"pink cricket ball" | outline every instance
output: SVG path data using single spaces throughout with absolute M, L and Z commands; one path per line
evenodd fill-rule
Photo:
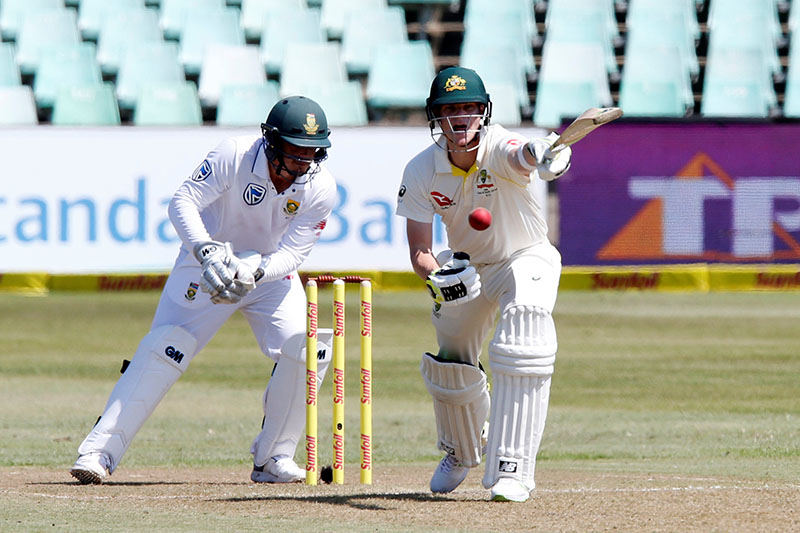
M 489 210 L 479 207 L 471 211 L 468 218 L 470 226 L 475 230 L 482 231 L 490 227 L 492 220 L 492 216 Z

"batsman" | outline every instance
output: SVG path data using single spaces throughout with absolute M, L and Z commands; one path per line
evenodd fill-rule
M 140 428 L 195 357 L 233 313 L 240 310 L 246 318 L 264 354 L 276 362 L 263 398 L 264 421 L 251 449 L 254 464 L 250 479 L 255 482 L 285 483 L 305 480 L 305 471 L 292 460 L 305 423 L 305 293 L 296 271 L 312 250 L 336 201 L 336 185 L 332 176 L 322 164 L 331 145 L 325 113 L 317 103 L 300 95 L 279 100 L 271 109 L 259 135 L 235 137 L 221 142 L 180 186 L 169 204 L 168 214 L 182 245 L 163 291 L 149 332 L 144 338 L 111 393 L 103 413 L 80 446 L 71 474 L 83 484 L 100 483 L 116 469 Z M 331 330 L 320 334 L 317 357 L 320 381 L 331 358 Z M 196 415 L 203 417 L 202 406 L 198 404 Z
M 486 454 L 483 487 L 490 490 L 491 500 L 525 502 L 534 488 L 534 466 L 545 423 L 557 346 L 556 331 L 552 315 L 561 271 L 560 254 L 547 239 L 547 226 L 540 203 L 534 193 L 535 179 L 556 180 L 570 168 L 571 148 L 548 152 L 557 134 L 531 140 L 491 123 L 492 102 L 478 73 L 464 67 L 451 67 L 440 72 L 433 80 L 426 108 L 433 144 L 414 157 L 405 168 L 397 202 L 397 214 L 406 217 L 409 249 L 413 269 L 426 283 L 433 300 L 432 319 L 439 347 L 438 353 L 423 353 L 420 369 L 427 388 L 433 399 L 439 448 L 446 453 L 432 476 L 430 487 L 434 493 L 448 493 L 456 489 Z M 435 256 L 432 250 L 432 223 L 437 213 L 445 224 L 449 249 Z M 491 399 L 486 375 L 479 361 L 483 344 L 499 312 L 499 320 L 488 346 L 488 359 L 493 379 Z M 469 213 L 479 206 L 491 211 L 492 224 L 481 232 L 468 224 Z

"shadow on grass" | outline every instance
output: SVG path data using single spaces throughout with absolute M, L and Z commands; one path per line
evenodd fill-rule
M 435 495 L 431 493 L 413 492 L 415 493 L 374 493 L 339 495 L 321 495 L 293 496 L 289 495 L 234 497 L 215 500 L 219 502 L 236 503 L 282 501 L 295 501 L 301 503 L 318 503 L 334 505 L 347 506 L 357 509 L 368 510 L 390 510 L 376 503 L 370 503 L 369 500 L 379 500 L 405 502 L 441 502 L 464 501 L 462 493 L 457 498 Z

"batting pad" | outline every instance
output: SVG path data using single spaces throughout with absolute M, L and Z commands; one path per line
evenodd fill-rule
M 94 452 L 106 454 L 111 459 L 110 473 L 116 468 L 138 431 L 170 388 L 182 374 L 195 354 L 197 341 L 187 330 L 176 326 L 161 326 L 148 333 L 142 340 L 133 358 L 112 391 L 104 412 L 98 422 L 79 447 L 78 451 L 81 455 Z
M 457 361 L 442 360 L 426 352 L 422 358 L 420 369 L 427 388 L 432 396 L 438 432 L 438 448 L 455 456 L 465 467 L 473 467 L 480 464 L 482 451 L 481 432 L 489 410 L 490 401 L 486 377 L 482 370 L 470 364 Z
M 520 480 L 531 491 L 535 486 L 534 478 L 535 462 L 543 432 L 548 409 L 550 384 L 557 345 L 555 328 L 552 317 L 549 312 L 541 308 L 529 306 L 518 306 L 506 310 L 500 320 L 494 338 L 489 345 L 489 360 L 493 375 L 492 404 L 485 473 L 483 484 L 485 488 L 491 488 L 500 477 L 509 477 Z
M 276 365 L 263 396 L 264 418 L 262 430 L 252 443 L 251 450 L 255 466 L 263 466 L 272 457 L 282 455 L 294 457 L 297 445 L 305 430 L 306 412 L 306 333 L 300 333 L 289 338 L 284 344 L 281 350 L 281 356 Z M 319 387 L 323 380 L 332 357 L 332 349 L 333 329 L 318 329 L 317 374 Z

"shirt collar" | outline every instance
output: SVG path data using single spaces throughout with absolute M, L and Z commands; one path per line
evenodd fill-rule
M 434 156 L 434 160 L 435 172 L 440 173 L 451 174 L 458 177 L 464 177 L 480 168 L 483 157 L 487 148 L 489 131 L 487 126 L 484 126 L 483 139 L 477 150 L 477 157 L 471 168 L 467 172 L 453 165 L 449 160 L 447 150 L 437 146 Z

